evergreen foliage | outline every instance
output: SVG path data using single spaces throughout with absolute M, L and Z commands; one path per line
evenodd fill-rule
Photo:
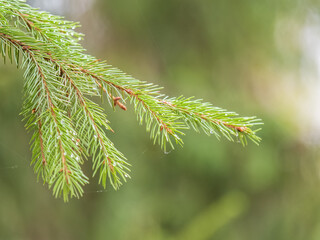
M 89 156 L 92 161 L 93 175 L 99 175 L 99 182 L 105 189 L 108 179 L 115 190 L 129 178 L 130 166 L 123 155 L 108 138 L 108 134 L 113 131 L 103 110 L 96 102 L 92 101 L 92 97 L 106 98 L 111 107 L 126 110 L 128 101 L 135 110 L 139 122 L 146 125 L 146 128 L 154 142 L 159 144 L 164 150 L 169 146 L 174 149 L 174 143 L 182 145 L 183 130 L 191 128 L 198 132 L 201 130 L 208 135 L 215 135 L 218 139 L 222 135 L 231 141 L 238 140 L 245 146 L 248 138 L 257 144 L 261 140 L 256 134 L 256 125 L 262 124 L 260 120 L 255 117 L 239 117 L 236 113 L 227 111 L 213 106 L 209 103 L 191 98 L 179 97 L 170 98 L 159 92 L 162 88 L 156 85 L 140 81 L 107 64 L 85 53 L 78 41 L 82 39 L 83 35 L 74 31 L 78 24 L 33 8 L 19 0 L 2 0 L 0 4 L 0 50 L 4 60 L 15 64 L 24 71 L 24 99 L 22 114 L 26 123 L 26 128 L 33 133 L 31 141 L 32 157 L 32 163 L 35 172 L 40 179 L 52 189 L 55 196 L 62 196 L 66 202 L 69 197 L 80 197 L 83 193 L 83 185 L 88 184 L 88 178 L 81 169 L 82 164 Z

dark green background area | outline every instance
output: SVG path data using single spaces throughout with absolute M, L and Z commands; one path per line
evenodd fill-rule
M 78 30 L 86 34 L 83 44 L 90 54 L 102 59 L 141 80 L 152 82 L 165 87 L 163 92 L 171 96 L 194 96 L 245 116 L 257 115 L 265 123 L 259 135 L 263 140 L 259 147 L 251 143 L 245 148 L 239 144 L 189 131 L 184 138 L 184 146 L 164 154 L 158 145 L 153 145 L 144 126 L 140 126 L 130 104 L 126 112 L 118 109 L 114 112 L 108 105 L 104 105 L 115 133 L 109 136 L 132 164 L 131 180 L 115 192 L 110 185 L 105 191 L 97 183 L 97 179 L 91 179 L 91 184 L 86 186 L 83 198 L 64 203 L 62 199 L 54 199 L 51 190 L 39 183 L 30 166 L 31 154 L 29 147 L 30 133 L 26 132 L 20 115 L 23 83 L 22 72 L 11 65 L 0 65 L 0 240 L 41 239 L 67 239 L 158 240 L 162 239 L 227 240 L 231 239 L 290 240 L 320 239 L 320 177 L 319 130 L 313 129 L 316 122 L 312 113 L 320 110 L 304 111 L 316 102 L 310 95 L 320 79 L 311 57 L 305 52 L 306 30 L 311 25 L 311 33 L 320 38 L 320 14 L 318 1 L 280 0 L 261 1 L 251 0 L 125 0 L 117 1 L 107 0 L 29 1 L 31 5 L 82 23 L 82 27 Z M 87 175 L 91 176 L 90 162 L 86 162 L 83 169 Z

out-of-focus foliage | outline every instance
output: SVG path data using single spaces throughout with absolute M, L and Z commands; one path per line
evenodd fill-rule
M 126 112 L 117 111 L 115 116 L 109 116 L 117 136 L 109 136 L 117 144 L 121 144 L 124 154 L 132 160 L 132 179 L 119 191 L 102 191 L 93 185 L 86 188 L 84 198 L 65 204 L 52 199 L 50 192 L 40 185 L 35 184 L 36 180 L 29 166 L 28 138 L 25 134 L 21 118 L 17 118 L 21 106 L 22 74 L 17 74 L 16 70 L 1 66 L 0 101 L 0 239 L 178 239 L 199 228 L 197 239 L 260 239 L 264 240 L 305 239 L 315 240 L 320 238 L 319 135 L 316 90 L 319 84 L 316 56 L 319 48 L 319 3 L 315 1 L 260 1 L 246 0 L 240 1 L 176 1 L 147 0 L 101 1 L 60 1 L 54 0 L 56 14 L 67 15 L 68 6 L 72 6 L 72 14 L 66 18 L 82 22 L 82 30 L 86 35 L 85 46 L 92 53 L 142 80 L 150 80 L 164 86 L 169 96 L 182 94 L 199 97 L 225 108 L 236 109 L 242 114 L 255 114 L 264 119 L 263 142 L 259 147 L 251 145 L 246 148 L 190 132 L 184 140 L 184 147 L 165 154 L 149 142 L 149 138 L 133 119 L 134 115 L 131 108 Z M 51 11 L 49 0 L 29 2 L 35 6 L 47 6 L 46 10 Z M 89 165 L 85 173 L 91 173 Z

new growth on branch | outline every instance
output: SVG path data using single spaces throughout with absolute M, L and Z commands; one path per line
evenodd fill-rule
M 96 96 L 107 99 L 112 108 L 125 110 L 132 107 L 137 115 L 140 124 L 145 124 L 146 128 L 154 142 L 159 144 L 165 151 L 168 146 L 174 149 L 174 143 L 182 145 L 183 131 L 191 128 L 198 132 L 201 130 L 208 135 L 223 136 L 231 141 L 238 140 L 245 146 L 248 139 L 258 144 L 261 139 L 255 134 L 259 129 L 255 128 L 263 122 L 255 117 L 239 117 L 236 113 L 227 111 L 197 99 L 180 96 L 171 98 L 159 92 L 162 88 L 156 85 L 138 80 L 107 64 L 87 54 L 78 42 L 84 36 L 74 31 L 78 24 L 33 8 L 19 0 L 5 0 L 0 2 L 0 50 L 4 60 L 15 64 L 24 71 L 24 100 L 22 114 L 26 123 L 26 128 L 33 133 L 31 146 L 32 152 L 32 162 L 36 175 L 53 190 L 53 194 L 57 197 L 62 195 L 65 201 L 72 197 L 80 197 L 83 193 L 83 186 L 88 183 L 88 177 L 82 172 L 81 165 L 89 156 L 92 160 L 93 176 L 99 175 L 99 182 L 105 189 L 108 179 L 113 187 L 117 189 L 129 178 L 130 166 L 123 154 L 115 147 L 108 137 L 109 132 L 114 132 L 110 126 L 104 111 L 92 98 Z

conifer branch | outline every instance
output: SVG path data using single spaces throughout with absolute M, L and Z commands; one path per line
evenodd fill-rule
M 161 87 L 135 79 L 115 68 L 85 53 L 78 41 L 82 39 L 83 35 L 74 31 L 78 24 L 33 8 L 19 0 L 2 0 L 0 4 L 0 50 L 5 62 L 8 59 L 18 67 L 24 69 L 24 99 L 22 114 L 26 123 L 26 128 L 34 133 L 31 140 L 32 158 L 32 164 L 38 177 L 52 189 L 55 196 L 63 195 L 65 202 L 70 197 L 80 197 L 83 193 L 83 185 L 88 183 L 88 179 L 82 171 L 81 166 L 88 157 L 92 158 L 93 176 L 99 173 L 99 182 L 105 189 L 108 178 L 112 186 L 116 189 L 128 178 L 129 166 L 124 156 L 114 145 L 107 136 L 107 132 L 114 132 L 110 126 L 104 111 L 98 104 L 92 101 L 90 97 L 106 97 L 112 109 L 118 107 L 123 110 L 127 110 L 128 106 L 126 101 L 131 103 L 135 111 L 140 125 L 144 123 L 154 143 L 158 142 L 163 149 L 167 149 L 167 144 L 174 148 L 173 142 L 182 145 L 183 130 L 191 128 L 198 132 L 202 129 L 207 135 L 224 136 L 231 141 L 240 140 L 245 146 L 248 138 L 257 144 L 261 140 L 256 134 L 256 126 L 262 124 L 260 119 L 253 117 L 239 117 L 235 112 L 229 112 L 198 100 L 182 97 L 170 98 L 160 93 Z

